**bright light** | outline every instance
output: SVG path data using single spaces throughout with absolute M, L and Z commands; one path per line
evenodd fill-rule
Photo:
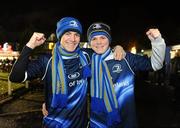
M 131 53 L 136 54 L 136 47 L 135 46 L 131 48 Z
M 180 49 L 180 45 L 175 45 L 171 47 L 171 50 L 176 50 Z
M 7 51 L 8 49 L 8 43 L 7 42 L 3 44 L 3 49 L 2 47 L 3 51 Z
M 52 50 L 54 45 L 53 41 L 52 43 L 51 41 L 48 46 L 49 49 Z

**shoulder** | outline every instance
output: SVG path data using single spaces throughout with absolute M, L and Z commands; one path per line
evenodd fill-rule
M 81 50 L 84 54 L 88 54 L 88 56 L 92 56 L 93 52 L 94 51 L 90 48 L 81 48 Z
M 46 63 L 52 58 L 52 54 L 50 53 L 42 53 L 40 54 L 39 54 L 37 58 L 39 58 L 37 59 L 43 62 Z
M 88 48 L 82 48 L 81 50 L 82 52 L 86 57 L 88 61 L 89 63 L 91 59 L 91 57 L 93 52 L 92 49 Z

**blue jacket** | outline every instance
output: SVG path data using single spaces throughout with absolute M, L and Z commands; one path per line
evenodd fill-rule
M 62 128 L 85 128 L 87 125 L 87 99 L 86 101 L 87 93 L 87 78 L 84 79 L 82 76 L 82 66 L 80 62 L 79 57 L 77 58 L 73 58 L 69 59 L 63 58 L 64 68 L 65 68 L 66 78 L 68 85 L 68 103 L 66 107 L 64 108 L 52 108 L 51 106 L 52 92 L 52 59 L 51 54 L 46 54 L 40 55 L 37 59 L 31 60 L 29 60 L 29 57 L 32 51 L 32 49 L 31 49 L 26 46 L 25 46 L 22 51 L 20 56 L 14 65 L 9 77 L 10 81 L 15 82 L 22 82 L 26 80 L 31 80 L 36 78 L 40 78 L 43 80 L 45 89 L 45 98 L 46 106 L 48 110 L 48 116 L 44 118 L 44 125 L 48 127 L 49 128 L 55 128 L 53 127 Z M 85 54 L 89 61 L 89 57 L 86 51 L 82 52 Z
M 165 56 L 165 48 L 166 46 L 164 40 L 160 37 L 158 38 L 152 42 L 152 54 L 150 58 L 143 56 L 133 54 L 129 52 L 127 52 L 125 58 L 119 61 L 115 60 L 114 59 L 112 53 L 107 56 L 104 60 L 106 63 L 108 67 L 112 80 L 114 89 L 118 104 L 118 110 L 117 114 L 120 115 L 120 118 L 113 122 L 113 123 L 110 127 L 108 123 L 107 123 L 110 118 L 114 118 L 113 116 L 109 118 L 110 117 L 108 117 L 106 112 L 99 112 L 98 110 L 94 109 L 90 111 L 90 127 L 93 128 L 136 128 L 138 127 L 136 119 L 136 112 L 134 94 L 134 86 L 135 72 L 138 71 L 145 71 L 154 70 L 154 71 L 158 70 L 162 68 Z M 97 105 L 98 107 L 98 102 Z

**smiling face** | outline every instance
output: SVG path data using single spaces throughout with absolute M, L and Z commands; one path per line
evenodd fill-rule
M 109 40 L 106 36 L 102 35 L 97 35 L 93 37 L 92 38 L 90 42 L 91 48 L 98 54 L 102 54 L 106 52 L 106 51 L 109 47 Z
M 79 44 L 80 42 L 80 34 L 76 32 L 70 31 L 66 32 L 62 35 L 60 42 L 63 49 L 64 48 L 66 51 L 71 52 L 75 51 L 75 50 Z

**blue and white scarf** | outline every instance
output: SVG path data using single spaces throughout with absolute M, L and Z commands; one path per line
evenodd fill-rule
M 64 66 L 62 56 L 66 56 L 64 57 L 71 59 L 76 57 L 77 59 L 79 55 L 80 61 L 81 65 L 82 63 L 83 69 L 83 78 L 86 78 L 90 76 L 91 74 L 90 69 L 88 66 L 88 62 L 85 55 L 82 53 L 79 47 L 73 52 L 68 52 L 65 50 L 60 46 L 60 42 L 57 42 L 54 47 L 52 53 L 52 94 L 53 94 L 51 106 L 52 107 L 54 108 L 61 107 L 61 108 L 66 106 L 67 104 L 67 97 L 68 92 L 67 87 L 67 81 L 66 79 Z
M 115 121 L 119 121 L 118 107 L 118 103 L 117 100 L 113 86 L 113 84 L 109 70 L 107 65 L 105 61 L 104 60 L 111 52 L 110 47 L 105 53 L 101 55 L 97 54 L 94 53 L 92 57 L 91 69 L 92 73 L 91 84 L 90 90 L 91 88 L 91 110 L 94 111 L 107 113 L 108 120 L 108 124 L 110 125 Z

